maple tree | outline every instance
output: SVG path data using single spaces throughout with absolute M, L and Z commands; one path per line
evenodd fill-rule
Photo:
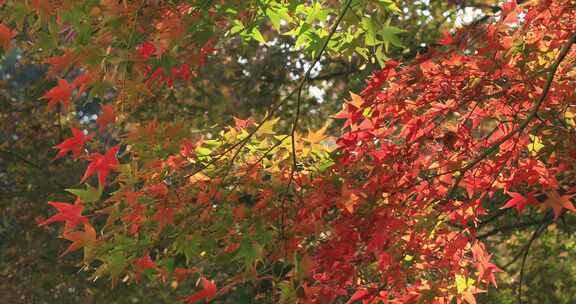
M 226 296 L 247 282 L 271 281 L 271 298 L 281 302 L 324 303 L 339 301 L 370 303 L 449 303 L 453 300 L 475 304 L 477 295 L 496 283 L 496 274 L 502 271 L 476 234 L 496 197 L 508 196 L 498 208 L 515 208 L 520 215 L 536 206 L 543 210 L 539 225 L 522 253 L 524 266 L 531 244 L 544 228 L 574 208 L 575 112 L 574 74 L 576 26 L 569 22 L 576 14 L 576 4 L 570 1 L 505 2 L 492 22 L 475 24 L 458 31 L 443 34 L 435 48 L 405 60 L 386 60 L 387 49 L 403 45 L 397 36 L 403 31 L 367 14 L 398 15 L 401 10 L 391 1 L 346 1 L 341 5 L 268 2 L 249 3 L 162 1 L 26 2 L 6 0 L 1 11 L 10 27 L 0 24 L 0 38 L 4 49 L 12 48 L 17 36 L 29 31 L 22 49 L 38 48 L 49 67 L 48 76 L 58 82 L 39 98 L 49 102 L 37 104 L 57 116 L 72 115 L 86 95 L 100 100 L 97 135 L 84 135 L 75 119 L 64 120 L 74 136 L 55 146 L 58 159 L 69 152 L 86 166 L 84 175 L 78 180 L 85 188 L 66 189 L 76 196 L 76 203 L 49 202 L 60 212 L 39 224 L 65 222 L 62 237 L 73 242 L 63 254 L 84 249 L 83 266 L 97 278 L 109 276 L 114 286 L 119 279 L 141 281 L 143 277 L 161 284 L 171 283 L 183 290 L 181 300 L 190 303 Z M 233 37 L 265 44 L 267 39 L 258 27 L 268 21 L 276 31 L 295 37 L 295 45 L 313 59 L 297 80 L 295 89 L 271 103 L 263 118 L 233 117 L 234 125 L 218 129 L 194 130 L 186 121 L 141 120 L 137 111 L 152 102 L 164 106 L 179 83 L 201 78 L 206 59 L 218 50 L 218 40 Z M 371 49 L 382 68 L 370 77 L 363 91 L 352 96 L 333 117 L 342 123 L 342 129 L 327 137 L 328 124 L 302 137 L 303 91 L 322 55 L 338 53 L 368 59 Z M 293 116 L 285 121 L 278 116 L 291 99 Z M 522 274 L 517 295 L 522 302 Z

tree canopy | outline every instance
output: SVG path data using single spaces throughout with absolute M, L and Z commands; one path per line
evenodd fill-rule
M 99 0 L 91 1 L 0 1 L 0 46 L 14 70 L 4 75 L 36 74 L 2 81 L 2 154 L 10 165 L 1 173 L 2 189 L 16 201 L 46 201 L 51 213 L 27 221 L 68 241 L 60 256 L 71 256 L 92 281 L 109 280 L 112 288 L 123 284 L 146 285 L 157 290 L 158 301 L 276 303 L 466 303 L 541 299 L 524 283 L 546 281 L 535 275 L 539 264 L 529 265 L 529 254 L 546 257 L 572 281 L 576 269 L 568 264 L 576 246 L 571 229 L 575 221 L 576 113 L 576 2 L 559 0 L 507 1 L 503 2 L 355 0 L 335 1 L 237 1 Z M 553 285 L 549 296 L 565 304 L 576 297 L 575 288 Z M 501 276 L 512 296 L 493 294 Z M 539 239 L 551 253 L 535 249 Z M 516 230 L 514 238 L 502 240 Z

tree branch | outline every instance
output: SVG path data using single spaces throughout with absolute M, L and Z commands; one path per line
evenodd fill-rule
M 443 201 L 445 202 L 450 200 L 453 196 L 463 177 L 466 172 L 476 166 L 476 165 L 496 151 L 502 144 L 510 139 L 516 134 L 522 132 L 537 115 L 540 108 L 548 95 L 555 76 L 555 74 L 559 66 L 565 58 L 570 50 L 572 45 L 576 42 L 576 33 L 573 33 L 572 35 L 564 45 L 561 50 L 557 58 L 550 67 L 548 77 L 541 95 L 524 121 L 515 129 L 504 136 L 482 153 L 474 159 L 458 170 L 460 174 L 451 188 Z
M 524 228 L 539 224 L 541 223 L 541 220 L 537 220 L 533 221 L 518 223 L 504 226 L 496 228 L 485 233 L 478 235 L 476 238 L 480 240 L 502 232 L 505 232 L 521 228 Z
M 5 154 L 5 155 L 23 163 L 41 172 L 48 178 L 49 176 L 48 181 L 61 188 L 65 188 L 65 186 L 57 181 L 50 179 L 51 175 L 47 167 L 44 167 L 34 162 L 29 160 L 26 158 L 15 153 L 15 152 L 3 149 L 0 149 L 0 153 Z

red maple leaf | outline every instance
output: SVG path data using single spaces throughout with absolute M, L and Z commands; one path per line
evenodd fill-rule
M 66 80 L 62 79 L 58 79 L 58 85 L 49 90 L 46 94 L 39 98 L 42 99 L 48 99 L 48 105 L 46 110 L 47 112 L 51 111 L 57 102 L 61 101 L 63 105 L 65 110 L 68 109 L 71 100 L 72 92 L 72 87 Z
M 106 179 L 107 175 L 109 174 L 110 170 L 115 168 L 119 163 L 116 157 L 116 153 L 120 150 L 118 145 L 111 148 L 103 155 L 99 153 L 94 153 L 87 157 L 91 162 L 88 166 L 86 170 L 84 175 L 81 180 L 82 184 L 84 182 L 91 176 L 97 171 L 98 176 L 99 184 L 104 186 Z
M 86 135 L 80 130 L 75 128 L 71 128 L 73 136 L 65 140 L 61 143 L 53 147 L 60 150 L 54 159 L 57 159 L 66 155 L 70 151 L 72 152 L 75 159 L 77 159 L 80 155 L 83 147 L 86 142 L 90 140 L 94 136 L 90 135 Z
M 362 289 L 358 289 L 351 297 L 346 304 L 351 304 L 358 301 L 363 300 L 369 296 L 370 295 L 367 289 L 365 288 L 360 288 Z
M 449 31 L 445 31 L 444 33 L 443 31 L 443 34 L 442 38 L 437 42 L 441 45 L 450 45 L 454 43 L 454 40 L 452 36 Z
M 149 58 L 150 57 L 155 55 L 157 51 L 155 45 L 149 42 L 145 42 L 140 46 L 139 51 L 139 53 L 141 57 L 145 60 Z
M 185 63 L 186 64 L 184 64 L 178 68 L 174 67 L 172 69 L 172 75 L 175 77 L 179 77 L 183 79 L 184 80 L 190 80 L 192 75 L 192 74 L 190 71 L 190 65 Z
M 0 47 L 2 47 L 5 51 L 9 51 L 11 47 L 11 43 L 12 39 L 16 36 L 16 32 L 12 30 L 6 26 L 4 24 L 0 23 Z
M 211 281 L 208 280 L 204 278 L 201 279 L 203 286 L 203 290 L 191 295 L 184 298 L 184 301 L 187 303 L 192 304 L 204 299 L 207 301 L 209 301 L 215 296 L 217 292 L 217 288 L 215 284 Z
M 516 0 L 506 2 L 501 6 L 502 16 L 504 16 L 504 23 L 507 24 L 513 23 L 517 22 L 518 12 L 519 14 L 519 8 L 517 4 Z
M 152 260 L 149 254 L 147 252 L 144 256 L 136 260 L 135 265 L 135 279 L 137 283 L 140 279 L 141 275 L 146 269 L 155 269 L 156 265 Z
M 537 201 L 533 195 L 533 193 L 528 193 L 526 197 L 518 193 L 514 192 L 508 192 L 506 193 L 512 197 L 504 206 L 503 206 L 499 209 L 504 209 L 509 208 L 516 207 L 518 214 L 522 213 L 526 205 L 536 205 Z
M 99 132 L 103 132 L 107 126 L 116 122 L 116 117 L 113 105 L 102 105 L 101 110 L 101 112 L 96 121 L 99 127 Z
M 93 245 L 96 241 L 96 232 L 92 225 L 88 222 L 84 222 L 84 231 L 75 231 L 65 232 L 62 237 L 73 242 L 69 246 L 60 256 L 63 256 L 84 247 Z
M 159 231 L 163 231 L 162 230 L 165 226 L 169 224 L 173 224 L 174 210 L 173 208 L 169 208 L 165 206 L 158 206 L 156 212 L 153 216 L 153 220 L 156 220 L 158 223 L 158 227 Z
M 87 223 L 88 219 L 81 215 L 83 207 L 79 198 L 77 198 L 74 204 L 59 202 L 50 201 L 48 203 L 58 210 L 57 214 L 39 223 L 39 226 L 44 226 L 56 222 L 65 222 L 65 231 L 69 231 L 73 229 L 78 225 L 82 223 Z
M 195 147 L 194 143 L 190 140 L 189 139 L 186 139 L 182 140 L 180 152 L 181 155 L 187 158 L 190 158 L 194 156 L 195 154 Z

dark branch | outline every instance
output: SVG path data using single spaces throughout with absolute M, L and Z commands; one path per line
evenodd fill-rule
M 572 45 L 576 42 L 576 33 L 573 33 L 572 35 L 564 45 L 561 50 L 559 55 L 550 67 L 548 77 L 544 87 L 542 93 L 525 120 L 516 128 L 497 141 L 491 146 L 477 157 L 458 170 L 459 175 L 443 201 L 446 202 L 452 198 L 463 177 L 467 171 L 471 169 L 493 153 L 496 152 L 501 145 L 510 139 L 515 135 L 523 132 L 524 130 L 537 115 L 540 108 L 548 95 L 554 79 L 557 70 L 559 66 L 565 58 L 570 50 Z

